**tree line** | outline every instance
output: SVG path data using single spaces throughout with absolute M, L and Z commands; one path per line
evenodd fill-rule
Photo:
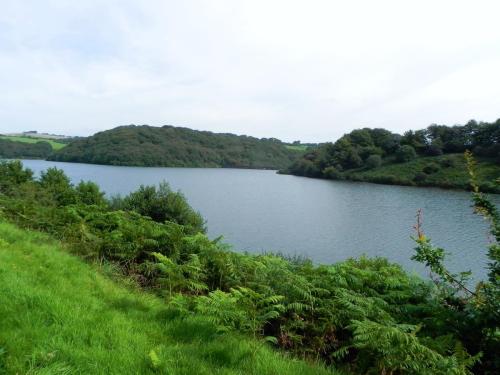
M 46 159 L 53 151 L 52 147 L 49 142 L 42 141 L 34 143 L 27 143 L 14 141 L 0 138 L 0 158 L 12 159 L 17 158 L 21 158 Z
M 493 123 L 470 121 L 464 125 L 447 126 L 434 124 L 424 129 L 415 131 L 410 130 L 401 135 L 379 128 L 372 129 L 368 128 L 357 129 L 343 136 L 334 143 L 325 143 L 305 153 L 303 157 L 293 163 L 287 168 L 283 172 L 301 176 L 339 179 L 347 176 L 349 171 L 371 170 L 387 164 L 408 162 L 420 157 L 435 156 L 446 154 L 462 153 L 470 149 L 478 158 L 487 158 L 500 165 L 500 119 Z

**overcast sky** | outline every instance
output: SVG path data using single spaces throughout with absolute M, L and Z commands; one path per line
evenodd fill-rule
M 177 125 L 198 129 L 278 138 L 286 140 L 321 141 L 334 140 L 346 132 L 359 127 L 383 127 L 397 132 L 425 127 L 432 123 L 463 123 L 472 118 L 491 122 L 500 116 L 500 1 L 424 1 L 244 0 L 171 1 L 93 0 L 78 1 L 0 0 L 0 133 L 32 130 L 71 135 L 88 135 L 123 124 Z

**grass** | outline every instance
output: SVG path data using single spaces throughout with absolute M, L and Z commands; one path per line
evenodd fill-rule
M 232 333 L 220 334 L 204 316 L 177 317 L 165 302 L 154 296 L 140 291 L 130 284 L 119 283 L 108 278 L 101 268 L 83 262 L 65 251 L 59 243 L 40 233 L 23 230 L 0 220 L 0 374 L 228 374 L 333 374 L 322 367 L 286 357 L 261 342 Z
M 450 154 L 446 155 L 429 157 L 420 157 L 407 163 L 389 163 L 377 168 L 369 170 L 358 170 L 353 172 L 349 172 L 348 179 L 363 181 L 409 185 L 434 186 L 448 188 L 468 189 L 469 185 L 469 177 L 465 161 L 463 154 Z M 478 159 L 477 169 L 476 171 L 479 183 L 486 190 L 492 192 L 500 192 L 495 190 L 494 181 L 500 178 L 500 166 L 491 160 L 483 159 Z M 438 165 L 438 170 L 432 173 L 426 174 L 425 178 L 421 181 L 415 180 L 416 175 L 423 172 L 424 168 L 432 163 Z M 451 160 L 452 166 L 447 166 L 445 160 Z
M 46 142 L 50 144 L 52 146 L 53 150 L 59 150 L 66 146 L 66 144 L 55 141 L 50 139 L 44 138 L 31 137 L 21 136 L 6 136 L 0 135 L 0 138 L 17 142 L 29 143 Z
M 309 146 L 307 145 L 294 145 L 286 144 L 285 147 L 290 150 L 301 151 L 305 151 L 307 150 Z

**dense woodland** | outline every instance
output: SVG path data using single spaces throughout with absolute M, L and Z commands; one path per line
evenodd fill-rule
M 456 156 L 467 150 L 472 151 L 480 163 L 479 167 L 482 168 L 483 163 L 488 170 L 479 183 L 487 191 L 498 192 L 498 188 L 491 184 L 492 176 L 500 177 L 500 119 L 493 123 L 470 121 L 465 125 L 447 126 L 434 124 L 422 130 L 408 131 L 402 135 L 396 134 L 384 129 L 372 129 L 366 128 L 354 130 L 333 143 L 325 143 L 306 152 L 301 159 L 296 161 L 282 172 L 301 176 L 366 181 L 394 184 L 466 188 L 468 177 L 461 158 Z M 406 172 L 409 167 L 411 175 Z M 483 177 L 480 169 L 480 177 Z
M 0 138 L 0 158 L 13 158 L 21 158 L 46 159 L 52 153 L 53 149 L 51 145 L 47 142 L 42 141 L 34 143 L 30 143 L 20 142 Z
M 74 141 L 63 149 L 51 155 L 50 160 L 69 162 L 118 165 L 144 166 L 185 167 L 221 167 L 244 168 L 279 169 L 288 166 L 300 153 L 296 150 L 287 148 L 284 143 L 276 139 L 260 139 L 243 135 L 239 136 L 232 134 L 221 134 L 178 127 L 168 126 L 158 127 L 129 125 L 118 127 L 114 129 L 98 133 L 90 137 Z
M 209 336 L 222 341 L 229 332 L 245 335 L 294 356 L 329 366 L 334 374 L 338 371 L 351 374 L 499 374 L 500 330 L 500 216 L 496 208 L 478 191 L 472 156 L 468 152 L 467 159 L 474 192 L 472 196 L 475 209 L 491 223 L 491 245 L 488 250 L 488 279 L 473 287 L 467 282 L 468 273 L 452 274 L 445 267 L 445 250 L 435 247 L 425 235 L 419 218 L 416 225 L 414 260 L 424 263 L 432 273 L 433 281 L 408 274 L 398 265 L 381 258 L 361 258 L 330 265 L 316 265 L 305 259 L 289 259 L 274 255 L 253 255 L 234 252 L 219 239 L 211 240 L 206 236 L 203 219 L 187 203 L 181 193 L 173 192 L 166 183 L 156 187 L 143 187 L 127 196 L 108 200 L 94 183 L 84 181 L 74 186 L 60 169 L 47 169 L 38 180 L 18 162 L 0 162 L 0 220 L 8 220 L 23 228 L 42 231 L 61 241 L 69 251 L 91 262 L 105 265 L 120 275 L 117 279 L 164 298 L 167 310 L 153 319 L 165 319 L 164 327 L 178 326 L 177 338 L 181 343 L 205 340 L 207 328 L 199 324 L 194 333 L 190 322 L 196 317 L 215 325 Z M 68 355 L 72 349 L 60 350 L 64 337 L 51 338 L 51 356 L 39 356 L 29 350 L 37 350 L 38 331 L 63 318 L 49 315 L 41 318 L 44 323 L 34 327 L 29 340 L 21 343 L 19 334 L 7 337 L 0 329 L 0 368 L 13 364 L 23 371 L 30 362 L 21 358 L 38 358 L 35 364 L 40 371 L 61 353 Z M 207 362 L 220 357 L 219 364 L 236 367 L 260 349 L 244 352 L 236 345 L 233 350 L 220 347 L 218 352 L 207 357 Z M 172 373 L 186 373 L 167 370 L 175 364 L 170 355 L 155 350 L 144 356 L 156 370 Z M 124 315 L 148 310 L 124 300 L 118 303 Z M 281 361 L 270 373 L 291 373 L 290 366 Z M 43 315 L 40 302 L 33 301 L 34 310 Z M 32 243 L 32 251 L 40 256 L 36 249 L 39 240 Z M 46 272 L 46 264 L 37 273 Z M 33 258 L 27 253 L 26 262 Z

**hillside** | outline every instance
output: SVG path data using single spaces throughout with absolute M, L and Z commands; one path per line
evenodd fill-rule
M 470 177 L 467 171 L 466 162 L 463 154 L 449 154 L 449 155 L 422 157 L 403 163 L 388 163 L 373 169 L 368 169 L 354 170 L 345 174 L 345 178 L 349 180 L 388 184 L 435 187 L 470 190 Z M 500 166 L 492 159 L 478 159 L 476 171 L 481 190 L 485 192 L 500 193 L 500 187 L 493 182 L 500 177 Z
M 19 136 L 10 136 L 0 135 L 0 158 L 15 158 L 38 159 L 46 159 L 55 150 L 59 150 L 67 145 L 63 143 L 59 142 L 50 139 Z
M 11 141 L 24 143 L 35 144 L 40 142 L 44 142 L 49 143 L 53 150 L 59 150 L 66 146 L 67 142 L 69 142 L 69 139 L 61 140 L 63 141 L 51 139 L 46 137 L 24 136 L 18 136 L 0 135 L 0 139 L 10 140 Z
M 201 316 L 177 319 L 160 299 L 134 289 L 117 284 L 104 275 L 102 269 L 86 264 L 63 250 L 60 244 L 39 233 L 22 230 L 0 221 L 0 294 L 2 298 L 0 305 L 0 374 L 147 374 L 159 373 L 172 374 L 328 374 L 332 372 L 295 360 L 287 359 L 254 340 L 233 333 L 219 334 L 209 320 Z
M 8 139 L 4 139 L 0 138 L 0 158 L 8 158 L 6 159 L 15 158 L 38 159 L 44 159 L 48 157 L 53 151 L 52 146 L 48 142 L 42 141 L 34 143 L 21 142 Z
M 469 179 L 463 154 L 467 150 L 472 151 L 477 161 L 476 171 L 479 185 L 482 191 L 487 192 L 500 193 L 500 187 L 493 182 L 500 178 L 500 119 L 493 123 L 479 123 L 473 120 L 462 126 L 432 125 L 425 129 L 405 132 L 402 136 L 383 129 L 357 129 L 343 136 L 334 143 L 325 143 L 315 148 L 307 150 L 302 157 L 280 172 L 301 176 L 339 180 L 363 181 L 387 184 L 419 186 L 434 186 L 446 188 L 469 189 Z
M 184 128 L 168 126 L 158 127 L 129 125 L 118 127 L 111 130 L 100 132 L 90 137 L 74 141 L 66 147 L 50 156 L 50 160 L 58 161 L 116 165 L 144 166 L 185 167 L 223 167 L 277 169 L 284 168 L 299 156 L 302 152 L 288 149 L 284 143 L 276 139 L 259 139 L 243 135 L 239 136 L 232 134 L 221 134 Z

